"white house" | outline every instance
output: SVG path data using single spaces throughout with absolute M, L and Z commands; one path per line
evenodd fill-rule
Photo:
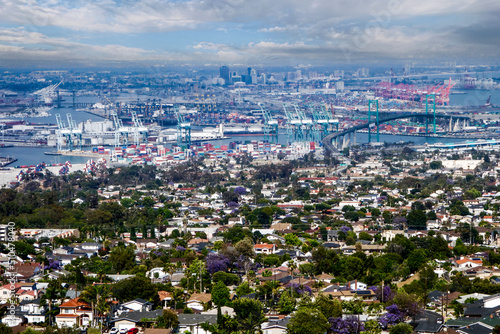
M 256 254 L 264 254 L 268 255 L 270 254 L 274 254 L 276 250 L 274 244 L 258 244 L 254 245 L 254 250 Z
M 135 311 L 151 311 L 153 304 L 145 300 L 138 298 L 131 301 L 122 304 L 122 306 Z

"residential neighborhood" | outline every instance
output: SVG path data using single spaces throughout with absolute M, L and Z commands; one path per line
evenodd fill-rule
M 407 329 L 419 333 L 491 333 L 500 323 L 500 278 L 499 229 L 500 188 L 497 177 L 500 166 L 500 154 L 474 150 L 461 152 L 417 151 L 405 147 L 368 154 L 358 147 L 339 157 L 318 158 L 313 152 L 297 160 L 225 159 L 215 164 L 209 159 L 194 158 L 182 164 L 167 167 L 137 166 L 111 168 L 99 176 L 75 172 L 66 176 L 41 175 L 0 191 L 0 217 L 8 239 L 0 244 L 0 264 L 3 268 L 3 284 L 0 288 L 2 323 L 15 325 L 17 332 L 67 329 L 97 333 L 270 333 L 403 333 Z M 475 169 L 462 169 L 474 163 Z

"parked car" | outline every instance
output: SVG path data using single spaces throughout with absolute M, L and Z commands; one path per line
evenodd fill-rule
M 128 330 L 127 333 L 128 334 L 137 334 L 139 330 L 136 328 L 132 328 Z
M 111 328 L 109 334 L 118 334 L 119 332 L 117 328 L 116 327 L 112 327 L 114 328 Z
M 120 328 L 119 334 L 127 334 L 127 332 L 128 330 L 124 328 L 122 328 L 121 330 Z

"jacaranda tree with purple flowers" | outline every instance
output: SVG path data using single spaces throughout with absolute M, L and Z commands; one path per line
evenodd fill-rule
M 235 187 L 237 188 L 233 188 L 235 189 L 233 190 L 235 194 L 240 195 L 238 196 L 246 195 L 247 193 L 246 189 L 243 187 Z
M 400 310 L 396 304 L 389 305 L 391 306 L 386 307 L 387 313 L 380 317 L 379 321 L 383 328 L 387 328 L 388 326 L 393 325 L 402 321 L 404 316 L 404 313 Z
M 330 326 L 330 331 L 334 333 L 343 334 L 348 334 L 359 333 L 365 330 L 364 326 L 362 322 L 358 321 L 358 319 L 354 317 L 344 318 L 340 317 L 334 318 L 336 317 L 332 317 L 328 319 Z
M 294 293 L 300 296 L 304 294 L 305 293 L 309 295 L 312 295 L 312 290 L 309 286 L 296 283 L 290 283 L 286 285 L 286 287 L 289 291 L 291 289 Z
M 213 254 L 209 254 L 206 258 L 206 267 L 207 271 L 211 274 L 213 274 L 220 271 L 226 272 L 230 264 L 230 260 L 226 255 L 222 254 L 217 254 L 211 253 Z

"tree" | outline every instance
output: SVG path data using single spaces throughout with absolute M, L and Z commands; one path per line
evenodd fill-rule
M 288 314 L 294 311 L 295 309 L 296 303 L 295 298 L 293 298 L 288 291 L 284 291 L 281 295 L 280 299 L 278 303 L 279 310 L 281 314 Z
M 206 258 L 206 267 L 207 271 L 211 274 L 221 271 L 226 272 L 230 264 L 230 260 L 226 255 L 222 254 L 210 253 Z
M 167 329 L 176 327 L 179 322 L 177 313 L 174 310 L 170 309 L 164 309 L 163 312 L 162 316 L 158 317 L 157 327 L 162 328 L 167 328 Z
M 292 334 L 302 334 L 306 333 L 311 334 L 321 334 L 325 333 L 328 329 L 330 327 L 326 317 L 318 310 L 313 308 L 305 308 L 300 308 L 291 319 L 287 326 L 287 333 Z
M 290 233 L 285 235 L 285 244 L 288 245 L 296 246 L 300 246 L 302 243 L 299 239 L 297 235 Z
M 2 323 L 0 325 L 0 334 L 12 334 L 13 332 L 12 328 Z
M 409 334 L 413 332 L 413 327 L 410 325 L 406 323 L 399 323 L 392 327 L 389 333 L 392 334 Z
M 249 333 L 253 333 L 257 328 L 260 332 L 260 326 L 266 319 L 264 315 L 262 303 L 260 301 L 248 298 L 241 298 L 233 301 L 232 304 L 235 314 L 235 318 L 238 323 L 238 329 Z
M 429 165 L 430 168 L 435 170 L 443 168 L 442 167 L 442 162 L 440 161 L 432 161 Z
M 407 217 L 407 221 L 409 228 L 416 229 L 426 229 L 426 225 L 427 219 L 425 212 L 422 210 L 413 210 L 408 213 Z
M 347 318 L 338 317 L 336 318 L 333 317 L 328 319 L 330 326 L 330 332 L 338 334 L 350 334 L 359 333 L 365 330 L 362 322 L 361 322 L 356 318 L 353 317 Z
M 98 319 L 97 313 L 102 314 L 106 311 L 107 301 L 111 294 L 108 285 L 88 285 L 82 292 L 80 296 L 81 300 L 91 305 L 92 312 L 94 321 L 94 325 Z M 100 308 L 100 310 L 96 309 Z
M 124 270 L 129 270 L 133 268 L 135 264 L 135 255 L 132 246 L 125 247 L 123 246 L 118 246 L 113 248 L 110 254 L 110 261 L 113 265 L 113 268 L 119 273 Z
M 120 281 L 114 284 L 112 288 L 112 293 L 115 298 L 122 302 L 126 302 L 134 299 L 139 298 L 158 304 L 159 300 L 156 287 L 148 278 L 139 276 L 135 276 L 130 278 Z
M 60 282 L 52 280 L 53 281 L 50 281 L 46 290 L 41 299 L 41 302 L 44 303 L 46 302 L 48 305 L 48 319 L 49 327 L 52 323 L 52 318 L 53 312 L 52 307 L 53 305 L 53 301 L 59 299 L 64 298 L 65 294 L 64 290 L 61 286 Z
M 321 293 L 316 297 L 315 301 L 315 305 L 321 312 L 326 318 L 335 317 L 335 318 L 340 317 L 342 317 L 342 303 L 337 299 L 333 299 L 333 300 L 329 298 L 325 295 Z
M 380 334 L 382 330 L 380 327 L 379 323 L 375 320 L 369 320 L 365 322 L 365 329 L 366 333 L 371 334 Z
M 227 305 L 230 300 L 230 295 L 229 290 L 223 282 L 224 281 L 218 281 L 216 285 L 213 287 L 211 297 L 212 295 L 212 301 L 217 307 L 221 307 L 225 305 Z

